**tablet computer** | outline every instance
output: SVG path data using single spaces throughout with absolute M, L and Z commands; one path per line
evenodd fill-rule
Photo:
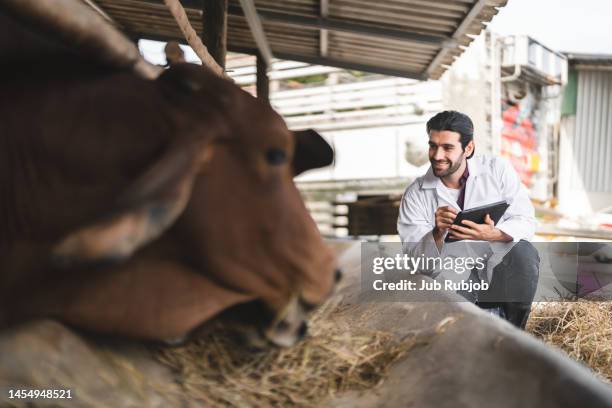
M 461 224 L 463 220 L 469 220 L 479 224 L 483 224 L 487 213 L 496 225 L 509 206 L 509 204 L 505 201 L 500 201 L 494 203 L 465 210 L 458 213 L 453 223 L 455 225 L 465 226 Z M 456 239 L 450 238 L 450 234 L 446 235 L 445 242 L 454 242 L 462 239 Z

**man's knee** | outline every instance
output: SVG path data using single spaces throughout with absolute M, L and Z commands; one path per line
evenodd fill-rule
M 537 277 L 539 273 L 540 258 L 537 250 L 531 243 L 525 240 L 521 240 L 508 252 L 501 263 L 511 269 L 513 273 L 520 274 L 529 275 Z
M 536 292 L 539 275 L 539 269 L 540 259 L 537 251 L 533 245 L 527 241 L 522 240 L 514 245 L 510 252 L 506 255 L 500 264 L 493 271 L 493 290 L 491 295 L 495 301 L 506 302 L 513 302 L 524 305 L 528 307 L 531 303 Z

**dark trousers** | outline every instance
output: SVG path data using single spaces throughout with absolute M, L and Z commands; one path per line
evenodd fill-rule
M 539 275 L 540 258 L 538 252 L 530 242 L 521 240 L 505 255 L 501 263 L 494 268 L 492 279 L 488 290 L 479 292 L 476 304 L 483 309 L 500 308 L 500 316 L 519 328 L 524 329 L 530 313 L 532 302 L 536 292 Z

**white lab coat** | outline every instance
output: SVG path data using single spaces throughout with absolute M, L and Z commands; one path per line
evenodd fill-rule
M 527 190 L 514 169 L 505 158 L 484 155 L 473 157 L 467 161 L 469 176 L 467 180 L 464 203 L 464 209 L 485 205 L 504 200 L 510 204 L 496 227 L 513 238 L 513 242 L 505 243 L 497 242 L 491 243 L 468 241 L 460 241 L 452 243 L 444 243 L 441 250 L 437 248 L 432 233 L 435 223 L 435 212 L 439 207 L 448 206 L 461 210 L 439 178 L 434 175 L 431 166 L 425 175 L 416 179 L 406 190 L 401 201 L 397 226 L 405 252 L 412 256 L 438 257 L 453 256 L 485 257 L 488 261 L 486 270 L 479 271 L 480 278 L 491 282 L 492 270 L 515 243 L 522 239 L 531 240 L 534 234 L 536 223 L 533 206 L 529 198 Z M 422 270 L 421 272 L 437 275 L 443 271 L 437 270 Z M 467 273 L 462 277 L 467 279 Z

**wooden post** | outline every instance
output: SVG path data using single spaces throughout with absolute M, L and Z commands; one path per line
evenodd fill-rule
M 204 0 L 203 15 L 203 28 L 202 39 L 212 57 L 223 68 L 225 68 L 225 61 L 227 45 L 227 18 L 228 0 Z
M 257 97 L 269 103 L 269 79 L 267 73 L 267 66 L 265 61 L 258 52 L 256 60 L 256 87 Z

